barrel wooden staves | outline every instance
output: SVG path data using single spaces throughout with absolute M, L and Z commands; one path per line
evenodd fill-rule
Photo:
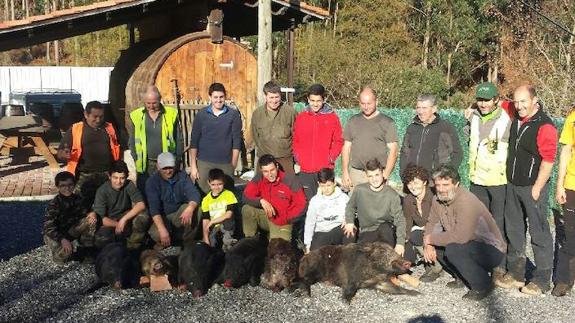
M 126 85 L 125 120 L 129 120 L 128 114 L 134 109 L 143 105 L 142 95 L 148 85 L 155 84 L 161 93 L 163 104 L 176 105 L 177 100 L 174 88 L 175 80 L 179 91 L 179 103 L 186 147 L 189 146 L 191 127 L 195 113 L 209 102 L 208 89 L 209 85 L 215 82 L 223 83 L 226 88 L 228 102 L 236 106 L 242 115 L 244 134 L 247 147 L 251 146 L 250 122 L 252 112 L 256 108 L 257 82 L 257 60 L 247 47 L 228 37 L 224 37 L 223 43 L 219 44 L 212 43 L 209 34 L 205 32 L 199 32 L 182 36 L 167 43 L 159 48 L 139 65 L 133 72 Z M 189 165 L 189 156 L 185 156 L 186 166 Z

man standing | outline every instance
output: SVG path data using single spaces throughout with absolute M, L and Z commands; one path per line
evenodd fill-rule
M 165 152 L 158 155 L 157 164 L 158 171 L 151 176 L 146 184 L 146 195 L 148 200 L 149 214 L 152 218 L 153 223 L 148 232 L 154 241 L 165 247 L 170 246 L 174 241 L 191 239 L 191 233 L 193 216 L 200 201 L 200 195 L 193 183 L 186 173 L 175 169 L 175 158 L 170 152 Z
M 345 140 L 342 151 L 342 181 L 345 188 L 350 189 L 359 184 L 368 182 L 364 171 L 366 163 L 370 160 L 376 159 L 384 166 L 384 172 L 383 176 L 388 179 L 393 171 L 398 155 L 398 139 L 396 127 L 394 121 L 377 110 L 378 101 L 375 92 L 372 88 L 367 87 L 362 90 L 359 97 L 361 113 L 353 116 L 347 123 L 343 136 Z
M 449 122 L 442 120 L 437 112 L 436 98 L 433 95 L 425 94 L 417 97 L 416 114 L 412 123 L 408 126 L 401 149 L 400 158 L 400 173 L 403 173 L 407 166 L 411 164 L 424 167 L 429 172 L 443 164 L 451 165 L 454 169 L 458 169 L 463 157 L 463 152 L 455 129 Z
M 471 290 L 462 297 L 466 299 L 480 300 L 489 295 L 493 289 L 493 284 L 489 275 L 493 268 L 499 265 L 504 256 L 506 244 L 492 216 L 484 205 L 475 196 L 459 185 L 460 179 L 458 172 L 449 166 L 442 166 L 432 174 L 437 194 L 436 198 L 432 202 L 429 218 L 424 231 L 424 260 L 429 263 L 440 262 L 445 270 L 465 282 Z
M 108 178 L 107 173 L 111 166 L 112 162 L 120 159 L 120 147 L 116 132 L 111 123 L 105 122 L 105 112 L 104 107 L 99 101 L 92 101 L 86 104 L 84 115 L 85 120 L 74 124 L 63 136 L 56 156 L 61 160 L 67 160 L 67 170 L 77 178 L 76 186 L 74 192 L 78 193 L 82 196 L 84 205 L 90 211 L 96 191 Z
M 496 285 L 505 288 L 521 288 L 521 292 L 532 295 L 539 295 L 550 289 L 550 282 L 553 266 L 553 241 L 547 217 L 548 182 L 551 175 L 557 147 L 557 131 L 549 117 L 538 107 L 535 87 L 524 85 L 517 88 L 514 93 L 514 103 L 519 117 L 512 122 L 510 131 L 509 148 L 507 163 L 507 177 L 508 181 L 505 214 L 505 232 L 508 240 L 507 265 L 508 272 L 500 279 L 495 280 Z M 536 268 L 529 284 L 525 285 L 525 266 L 526 222 L 527 220 L 535 260 Z
M 145 205 L 144 200 L 140 192 L 134 183 L 127 179 L 128 175 L 128 167 L 124 161 L 119 160 L 114 162 L 109 171 L 109 180 L 99 187 L 96 193 L 93 207 L 94 211 L 102 221 L 102 225 L 96 232 L 95 236 L 96 246 L 101 248 L 106 244 L 114 241 L 117 236 L 127 238 L 127 247 L 130 249 L 138 249 L 141 245 L 149 226 L 149 217 L 145 210 Z
M 325 88 L 319 84 L 313 84 L 308 91 L 308 106 L 296 118 L 294 123 L 293 144 L 293 150 L 294 156 L 301 169 L 298 178 L 303 186 L 308 202 L 317 192 L 317 173 L 323 168 L 328 168 L 333 169 L 336 161 L 340 153 L 343 144 L 341 124 L 338 117 L 330 106 L 325 101 Z
M 164 106 L 161 102 L 161 96 L 157 87 L 151 84 L 143 95 L 144 107 L 137 108 L 130 113 L 130 121 L 129 125 L 130 129 L 129 147 L 136 166 L 137 176 L 137 185 L 141 192 L 145 192 L 145 182 L 156 170 L 157 156 L 163 152 L 170 152 L 175 155 L 177 160 L 176 165 L 181 157 L 183 149 L 183 137 L 179 122 L 178 113 L 176 108 L 169 106 Z
M 286 174 L 278 168 L 278 164 L 274 157 L 270 155 L 264 155 L 259 158 L 258 163 L 261 171 L 249 182 L 244 190 L 243 196 L 246 203 L 242 209 L 242 213 L 243 231 L 246 237 L 254 236 L 259 228 L 265 231 L 269 232 L 269 239 L 280 238 L 287 241 L 291 241 L 293 220 L 300 216 L 305 207 L 306 201 L 303 190 L 297 179 L 294 175 Z
M 275 82 L 271 81 L 264 85 L 263 89 L 266 101 L 265 105 L 260 107 L 253 112 L 251 123 L 252 137 L 256 146 L 258 156 L 269 154 L 275 157 L 277 162 L 281 165 L 286 174 L 294 174 L 292 147 L 292 131 L 297 112 L 290 106 L 281 102 L 281 89 Z M 256 165 L 256 169 L 260 168 Z
M 229 107 L 225 104 L 226 92 L 224 85 L 220 83 L 212 83 L 208 91 L 211 103 L 205 108 L 199 111 L 195 116 L 192 128 L 190 157 L 191 161 L 190 176 L 192 180 L 197 182 L 202 191 L 205 193 L 209 192 L 208 179 L 208 174 L 211 169 L 216 168 L 222 169 L 226 175 L 232 177 L 237 164 L 242 143 L 242 125 L 240 113 L 236 110 Z
M 500 231 L 504 233 L 504 214 L 507 178 L 506 173 L 509 137 L 509 131 L 511 124 L 511 119 L 507 112 L 499 106 L 499 100 L 497 90 L 494 84 L 489 82 L 479 84 L 476 91 L 476 101 L 477 106 L 470 118 L 469 149 L 469 168 L 470 190 L 488 209 L 493 216 Z M 502 263 L 502 268 L 494 269 L 494 277 L 501 277 L 505 272 L 505 263 Z M 509 106 L 509 101 L 503 103 Z

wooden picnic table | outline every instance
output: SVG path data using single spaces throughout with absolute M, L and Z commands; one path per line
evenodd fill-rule
M 49 129 L 42 127 L 42 123 L 41 119 L 35 116 L 28 115 L 26 116 L 13 116 L 0 118 L 0 154 L 5 155 L 9 155 L 11 149 L 17 149 L 25 147 L 29 145 L 33 147 L 35 153 L 43 156 L 49 164 L 50 168 L 56 170 L 60 168 L 58 163 L 42 137 Z

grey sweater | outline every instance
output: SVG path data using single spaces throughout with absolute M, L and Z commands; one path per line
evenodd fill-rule
M 392 223 L 395 227 L 397 244 L 403 245 L 405 241 L 405 218 L 404 218 L 399 194 L 389 186 L 385 186 L 382 190 L 378 192 L 371 190 L 368 183 L 364 183 L 355 187 L 352 195 L 346 207 L 346 223 L 353 223 L 356 214 L 359 221 L 360 232 L 368 232 L 376 230 L 380 224 L 387 222 Z

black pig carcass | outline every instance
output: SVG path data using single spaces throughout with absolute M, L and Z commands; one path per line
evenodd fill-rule
M 119 242 L 115 242 L 106 245 L 97 255 L 95 263 L 95 270 L 100 282 L 100 283 L 113 286 L 116 289 L 134 288 L 139 286 L 140 271 L 138 257 L 136 253 L 127 249 L 124 243 Z
M 225 255 L 221 250 L 210 246 L 203 242 L 199 241 L 195 241 L 186 244 L 180 254 L 178 262 L 178 274 L 179 288 L 191 291 L 194 297 L 199 297 L 205 295 L 220 275 L 224 267 Z
M 257 286 L 260 282 L 260 277 L 264 271 L 264 267 L 267 250 L 268 240 L 264 235 L 246 238 L 242 239 L 227 252 L 225 258 L 225 265 L 223 275 L 223 285 L 227 288 L 238 288 L 248 283 L 252 286 Z

